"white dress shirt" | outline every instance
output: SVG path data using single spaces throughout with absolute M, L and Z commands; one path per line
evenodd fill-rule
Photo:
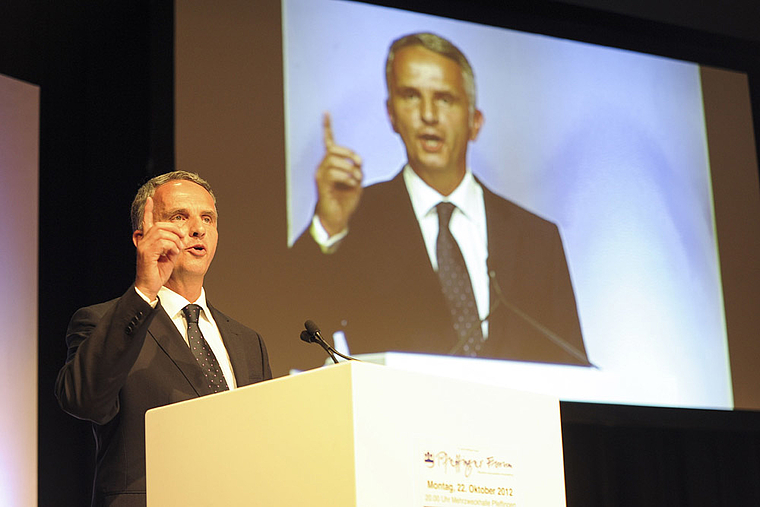
M 204 338 L 212 350 L 223 373 L 230 391 L 237 387 L 231 363 L 220 333 L 206 302 L 205 289 L 202 290 L 198 299 L 192 303 L 199 305 L 201 309 L 198 323 Z M 187 332 L 187 321 L 182 308 L 191 303 L 182 296 L 162 285 L 158 293 L 162 308 L 166 312 L 189 347 Z M 139 289 L 135 288 L 140 296 L 154 306 L 157 301 L 151 302 Z
M 456 207 L 451 218 L 449 227 L 461 250 L 469 273 L 483 331 L 483 336 L 488 337 L 488 322 L 482 320 L 487 317 L 490 309 L 490 282 L 487 265 L 488 251 L 487 222 L 482 187 L 478 184 L 469 168 L 459 186 L 448 196 L 444 196 L 428 185 L 406 164 L 402 174 L 419 225 L 422 233 L 432 267 L 436 272 L 438 267 L 436 245 L 438 233 L 438 220 L 436 206 L 441 202 L 452 202 Z M 328 235 L 315 214 L 310 229 L 311 236 L 325 253 L 331 253 L 339 247 L 340 242 L 348 233 L 348 229 L 332 237 Z
M 456 207 L 452 214 L 449 227 L 461 250 L 471 280 L 473 291 L 481 321 L 487 317 L 490 309 L 490 283 L 487 266 L 488 250 L 487 223 L 482 189 L 468 168 L 460 185 L 449 196 L 444 196 L 428 185 L 407 165 L 403 171 L 403 178 L 410 196 L 411 202 L 424 239 L 430 261 L 434 271 L 438 270 L 437 255 L 438 218 L 436 207 L 440 202 L 452 202 Z M 488 337 L 488 321 L 482 323 L 484 337 Z

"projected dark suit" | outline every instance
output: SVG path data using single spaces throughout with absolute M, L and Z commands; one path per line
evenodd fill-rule
M 310 274 L 305 275 L 311 287 L 324 287 L 324 308 L 318 308 L 313 300 L 309 307 L 328 323 L 325 330 L 345 329 L 352 354 L 386 351 L 398 351 L 448 354 L 458 344 L 437 275 L 432 268 L 402 175 L 400 172 L 393 180 L 366 187 L 361 202 L 351 220 L 348 234 L 335 254 L 323 255 L 307 231 L 299 239 L 294 247 L 294 255 L 301 266 L 310 266 Z M 588 365 L 577 314 L 576 305 L 561 239 L 555 225 L 500 197 L 483 187 L 488 231 L 489 267 L 493 274 L 490 288 L 492 313 L 489 319 L 489 337 L 480 357 Z M 578 352 L 574 356 L 551 340 L 549 334 L 555 334 Z
M 160 304 L 154 310 L 131 287 L 124 295 L 112 301 L 80 309 L 72 318 L 67 333 L 68 358 L 57 379 L 56 394 L 63 409 L 79 418 L 92 421 L 97 447 L 93 506 L 145 506 L 145 412 L 151 408 L 211 394 L 203 372 L 184 340 Z M 242 386 L 272 378 L 266 350 L 260 335 L 212 308 L 212 312 L 229 355 L 238 385 Z

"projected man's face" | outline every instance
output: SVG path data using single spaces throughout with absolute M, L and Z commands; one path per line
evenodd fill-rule
M 483 121 L 482 112 L 469 113 L 469 103 L 460 66 L 452 60 L 420 46 L 411 46 L 400 50 L 395 54 L 389 86 L 390 95 L 386 105 L 393 128 L 401 137 L 405 145 L 409 164 L 424 181 L 444 195 L 454 190 L 465 174 L 467 143 L 476 138 Z

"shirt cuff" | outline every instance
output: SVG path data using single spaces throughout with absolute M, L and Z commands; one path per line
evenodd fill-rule
M 311 236 L 320 248 L 323 253 L 328 254 L 334 253 L 338 249 L 340 242 L 348 235 L 348 228 L 331 237 L 329 235 L 322 225 L 317 215 L 314 215 L 312 221 L 309 231 Z
M 153 308 L 156 308 L 158 301 L 158 296 L 154 301 L 150 301 L 149 298 L 136 287 L 135 286 L 135 290 L 140 297 Z

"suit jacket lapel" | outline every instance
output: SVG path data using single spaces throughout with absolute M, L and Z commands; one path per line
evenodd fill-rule
M 250 373 L 246 359 L 246 349 L 239 330 L 232 324 L 229 318 L 208 304 L 220 333 L 229 357 L 238 387 L 252 383 Z
M 432 266 L 419 223 L 415 214 L 409 193 L 403 178 L 403 169 L 391 181 L 392 192 L 389 196 L 388 213 L 393 214 L 390 218 L 397 238 L 398 244 L 406 247 L 404 255 L 413 255 L 413 263 L 428 274 L 429 281 L 433 281 L 434 286 L 439 287 L 438 277 Z
M 514 282 L 513 277 L 516 271 L 516 257 L 518 250 L 516 242 L 518 235 L 516 229 L 520 226 L 515 222 L 515 218 L 507 206 L 499 205 L 503 201 L 480 183 L 483 190 L 487 221 L 488 249 L 488 268 L 491 276 L 490 285 L 490 304 L 491 312 L 489 320 L 489 340 L 494 343 L 499 342 L 507 343 L 510 339 L 506 334 L 506 320 L 509 314 L 503 304 L 499 300 L 498 289 L 508 298 Z
M 188 381 L 199 396 L 212 393 L 203 373 L 195 358 L 174 324 L 162 308 L 157 314 L 150 326 L 148 333 L 169 357 Z
M 389 210 L 393 210 L 392 222 L 396 236 L 389 244 L 401 246 L 402 258 L 395 261 L 397 266 L 402 265 L 406 267 L 403 271 L 406 280 L 414 280 L 414 283 L 407 286 L 408 296 L 414 300 L 413 306 L 419 314 L 424 314 L 426 322 L 425 326 L 429 333 L 420 334 L 418 344 L 406 345 L 409 350 L 427 350 L 433 353 L 446 354 L 457 343 L 458 339 L 451 323 L 449 307 L 441 288 L 438 273 L 433 269 L 419 222 L 416 217 L 409 193 L 403 178 L 403 169 L 391 182 L 394 191 L 389 197 Z M 433 342 L 439 349 L 431 349 L 431 334 L 436 336 Z M 405 342 L 409 343 L 415 338 L 406 336 Z
M 488 249 L 489 254 L 488 263 L 489 270 L 494 270 L 503 289 L 512 282 L 506 278 L 515 271 L 516 260 L 515 256 L 508 253 L 518 251 L 515 241 L 518 224 L 514 222 L 514 217 L 505 206 L 497 205 L 502 200 L 480 183 L 483 189 L 487 223 Z

